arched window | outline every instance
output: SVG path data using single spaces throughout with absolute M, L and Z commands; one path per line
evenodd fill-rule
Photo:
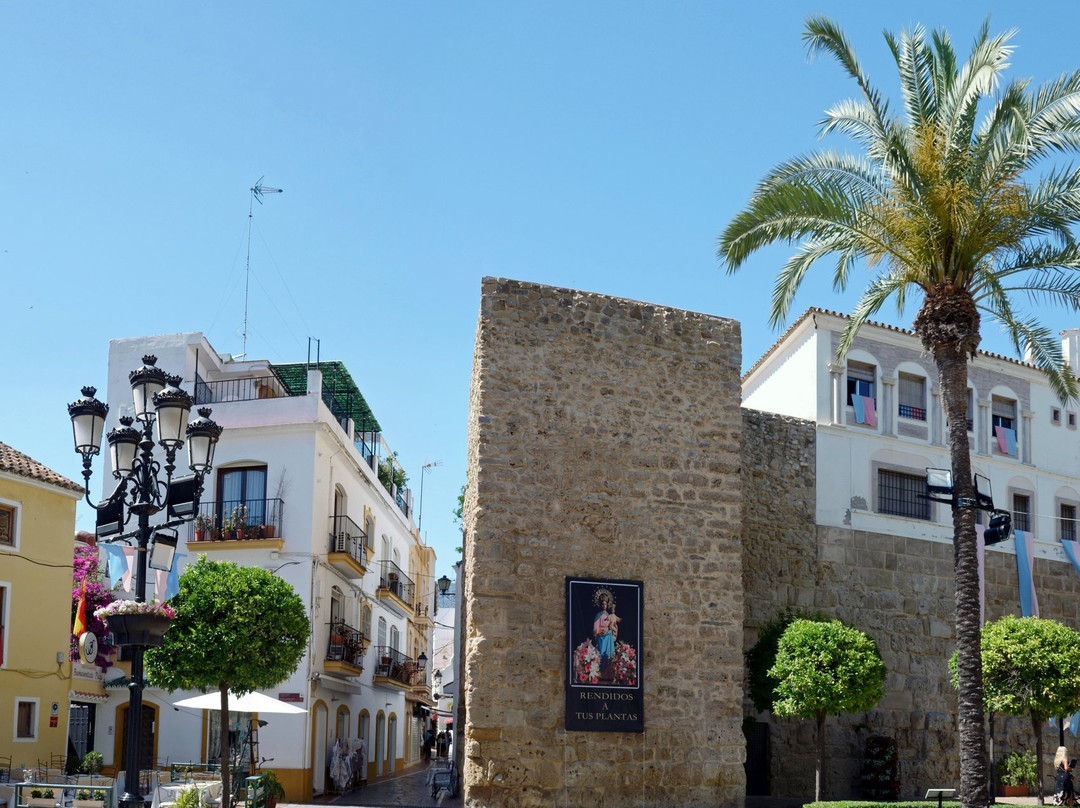
M 376 645 L 381 646 L 385 646 L 387 643 L 387 624 L 385 618 L 380 617 L 378 621 L 378 632 Z

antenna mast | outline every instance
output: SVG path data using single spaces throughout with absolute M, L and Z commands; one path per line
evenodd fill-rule
M 250 246 L 253 215 L 253 203 L 256 199 L 262 204 L 262 195 L 269 193 L 282 193 L 283 189 L 268 187 L 261 185 L 263 177 L 258 180 L 250 189 L 249 208 L 249 218 L 247 238 L 247 252 L 245 268 L 245 288 L 244 311 L 242 338 L 242 355 L 246 360 L 246 344 L 248 332 L 248 306 L 250 263 Z

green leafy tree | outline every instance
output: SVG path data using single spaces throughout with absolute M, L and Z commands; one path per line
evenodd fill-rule
M 777 326 L 785 320 L 804 275 L 820 258 L 835 256 L 834 287 L 845 290 L 853 268 L 860 263 L 876 272 L 854 310 L 838 347 L 838 359 L 846 353 L 863 323 L 892 298 L 901 312 L 910 295 L 922 301 L 913 326 L 937 366 L 956 496 L 963 502 L 975 501 L 966 421 L 968 361 L 977 354 L 982 313 L 1001 323 L 1019 353 L 1030 357 L 1048 376 L 1050 386 L 1063 402 L 1077 397 L 1076 380 L 1067 369 L 1057 335 L 1017 309 L 1018 296 L 1035 305 L 1049 301 L 1075 309 L 1080 303 L 1080 283 L 1072 271 L 1080 267 L 1080 250 L 1070 230 L 1080 217 L 1080 168 L 1056 166 L 1050 158 L 1080 147 L 1080 70 L 1030 90 L 1026 79 L 1001 85 L 1010 56 L 1012 32 L 992 37 L 984 22 L 966 62 L 959 61 L 947 32 L 939 30 L 929 37 L 921 26 L 900 35 L 884 34 L 900 77 L 901 101 L 899 115 L 869 81 L 841 27 L 824 17 L 811 17 L 802 36 L 811 54 L 830 53 L 858 86 L 858 99 L 840 102 L 826 112 L 821 133 L 852 137 L 862 154 L 822 150 L 780 163 L 763 178 L 746 206 L 720 235 L 718 255 L 730 273 L 738 270 L 752 253 L 767 244 L 801 242 L 797 253 L 782 267 L 773 288 L 770 319 Z M 961 760 L 960 798 L 965 807 L 986 805 L 986 766 L 975 511 L 966 504 L 954 510 L 955 615 L 960 676 L 958 705 Z
M 757 642 L 745 653 L 748 675 L 748 692 L 756 711 L 761 712 L 772 710 L 775 690 L 778 681 L 768 673 L 775 663 L 780 638 L 788 626 L 796 619 L 805 619 L 819 621 L 828 621 L 826 617 L 819 613 L 807 613 L 788 607 L 775 617 L 759 628 Z
M 1032 617 L 1007 616 L 983 626 L 982 641 L 983 679 L 988 708 L 996 712 L 1029 717 L 1036 740 L 1036 759 L 1043 762 L 1043 726 L 1050 717 L 1069 715 L 1080 709 L 1080 634 L 1057 621 Z M 1038 804 L 1044 804 L 1042 778 L 1038 778 Z
M 287 582 L 263 569 L 209 560 L 203 555 L 191 566 L 179 577 L 179 593 L 168 602 L 178 613 L 160 647 L 148 651 L 144 660 L 150 684 L 171 691 L 179 689 L 218 690 L 221 697 L 220 727 L 223 794 L 231 794 L 229 765 L 228 700 L 229 691 L 240 695 L 279 684 L 295 671 L 306 650 L 310 627 L 303 601 Z
M 869 710 L 883 697 L 886 669 L 875 641 L 864 633 L 835 620 L 826 622 L 798 619 L 791 622 L 780 638 L 775 663 L 768 673 L 777 680 L 772 710 L 779 716 L 796 716 L 815 720 L 817 732 L 817 755 L 815 775 L 815 802 L 822 799 L 824 763 L 824 728 L 827 715 Z

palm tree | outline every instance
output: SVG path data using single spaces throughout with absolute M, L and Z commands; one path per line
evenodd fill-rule
M 835 254 L 834 287 L 843 291 L 857 262 L 878 270 L 857 304 L 839 344 L 838 358 L 846 354 L 862 324 L 892 298 L 901 312 L 909 294 L 922 295 L 913 328 L 937 366 L 947 427 L 955 494 L 959 503 L 974 501 L 967 428 L 967 363 L 979 346 L 981 312 L 1002 323 L 1016 349 L 1047 373 L 1050 386 L 1063 402 L 1077 397 L 1077 381 L 1064 362 L 1060 343 L 1052 332 L 1015 308 L 1018 297 L 1080 308 L 1080 253 L 1070 229 L 1080 216 L 1080 169 L 1048 165 L 1047 158 L 1080 148 L 1080 70 L 1033 90 L 1025 80 L 998 87 L 1012 50 L 1012 31 L 991 38 L 987 20 L 977 35 L 966 64 L 959 64 L 947 32 L 936 31 L 928 38 L 923 28 L 885 37 L 899 72 L 903 115 L 892 114 L 884 97 L 869 83 L 843 30 L 828 18 L 808 18 L 803 37 L 810 53 L 829 52 L 858 84 L 860 98 L 839 103 L 826 113 L 821 132 L 848 135 L 861 147 L 861 155 L 822 150 L 778 164 L 759 184 L 745 209 L 734 218 L 719 238 L 718 256 L 731 274 L 758 248 L 777 241 L 801 243 L 779 273 L 773 290 L 770 322 L 782 324 L 804 275 L 818 259 Z M 975 508 L 962 504 L 953 508 L 956 636 L 959 663 L 960 793 L 963 806 L 985 806 L 987 801 Z M 1029 176 L 1040 162 L 1045 169 L 1036 179 Z

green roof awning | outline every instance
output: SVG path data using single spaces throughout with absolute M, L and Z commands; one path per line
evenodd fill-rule
M 318 369 L 322 372 L 323 384 L 322 397 L 337 417 L 344 415 L 353 420 L 357 430 L 368 432 L 380 432 L 381 428 L 344 364 L 339 361 L 323 361 L 316 365 L 302 363 L 270 365 L 270 369 L 291 395 L 307 395 L 307 372 L 309 367 Z

